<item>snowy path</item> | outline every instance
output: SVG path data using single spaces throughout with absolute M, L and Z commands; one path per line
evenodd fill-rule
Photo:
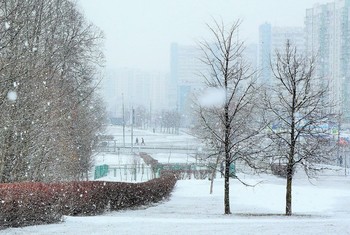
M 234 180 L 231 184 L 231 209 L 234 214 L 227 216 L 223 215 L 223 183 L 221 179 L 216 181 L 213 195 L 209 195 L 209 182 L 205 180 L 190 180 L 178 182 L 170 200 L 149 208 L 107 213 L 101 216 L 89 217 L 66 217 L 66 221 L 60 224 L 11 229 L 0 231 L 0 235 L 7 234 L 75 234 L 101 234 L 105 235 L 120 234 L 258 234 L 309 234 L 350 234 L 350 179 L 342 176 L 323 178 L 312 185 L 305 179 L 299 179 L 295 180 L 293 195 L 293 210 L 295 214 L 292 218 L 270 214 L 284 214 L 284 180 L 271 176 L 264 176 L 260 178 L 253 176 L 245 179 L 252 183 L 265 180 L 254 188 L 246 188 Z

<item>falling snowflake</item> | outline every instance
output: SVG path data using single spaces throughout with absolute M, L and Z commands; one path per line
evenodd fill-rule
M 205 90 L 199 99 L 201 106 L 208 107 L 221 107 L 225 102 L 226 93 L 224 89 L 214 88 L 209 88 Z
M 9 91 L 7 95 L 8 100 L 12 101 L 16 101 L 17 97 L 17 93 L 14 91 Z
M 5 28 L 8 29 L 10 28 L 10 24 L 7 22 L 5 22 Z

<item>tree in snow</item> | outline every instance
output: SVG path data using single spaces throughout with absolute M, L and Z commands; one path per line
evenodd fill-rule
M 258 91 L 254 73 L 247 62 L 243 57 L 244 45 L 238 38 L 239 21 L 227 27 L 222 23 L 214 22 L 214 26 L 208 26 L 213 37 L 213 41 L 205 41 L 199 44 L 204 54 L 201 60 L 207 66 L 208 70 L 200 72 L 205 81 L 205 90 L 198 95 L 194 110 L 198 118 L 194 131 L 195 135 L 202 139 L 210 149 L 209 158 L 215 159 L 215 171 L 221 162 L 223 166 L 222 173 L 224 177 L 224 214 L 230 214 L 229 181 L 231 177 L 236 177 L 235 173 L 230 170 L 230 165 L 238 163 L 244 163 L 251 166 L 255 166 L 258 138 L 262 126 L 257 119 L 258 111 Z
M 73 2 L 66 0 L 49 0 L 7 1 L 0 1 L 0 79 L 0 105 L 1 109 L 0 120 L 2 124 L 0 132 L 0 182 L 10 182 L 28 180 L 36 181 L 78 178 L 80 167 L 68 172 L 65 171 L 75 165 L 72 161 L 79 161 L 92 155 L 91 149 L 92 141 L 102 125 L 103 119 L 103 108 L 95 91 L 99 81 L 95 79 L 101 76 L 96 72 L 103 63 L 103 56 L 100 50 L 103 36 L 95 26 L 88 24 Z M 90 148 L 90 152 L 82 151 Z M 87 172 L 87 164 L 83 171 Z
M 306 172 L 310 176 L 315 163 L 320 163 L 329 160 L 330 152 L 334 148 L 329 135 L 329 124 L 334 118 L 330 112 L 332 107 L 327 96 L 328 89 L 321 80 L 314 76 L 314 70 L 316 65 L 313 57 L 309 58 L 298 52 L 296 47 L 292 46 L 288 40 L 283 51 L 276 51 L 276 60 L 271 62 L 273 74 L 273 79 L 267 93 L 265 101 L 266 114 L 265 119 L 270 125 L 267 132 L 271 145 L 271 155 L 273 158 L 272 162 L 278 162 L 283 164 L 286 178 L 286 206 L 285 211 L 286 215 L 292 215 L 292 187 L 293 173 L 298 165 L 303 166 Z
M 162 117 L 160 122 L 161 126 L 161 131 L 165 133 L 178 134 L 179 134 L 179 130 L 180 122 L 181 118 L 179 112 L 178 114 L 177 110 L 163 110 L 161 116 Z

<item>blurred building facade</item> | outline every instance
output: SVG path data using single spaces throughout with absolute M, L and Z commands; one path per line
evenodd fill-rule
M 287 40 L 294 46 L 296 46 L 297 50 L 301 53 L 305 53 L 305 40 L 304 29 L 301 27 L 274 27 L 269 23 L 265 23 L 259 26 L 259 32 L 258 58 L 259 82 L 271 85 L 272 78 L 271 63 L 273 64 L 276 60 L 276 51 L 282 53 L 285 51 Z
M 191 105 L 191 97 L 196 90 L 197 90 L 204 86 L 203 79 L 200 74 L 206 69 L 204 64 L 200 60 L 202 53 L 198 46 L 190 45 L 182 45 L 175 43 L 171 43 L 170 64 L 170 72 L 171 80 L 175 87 L 176 91 L 176 99 L 174 99 L 176 108 L 178 112 L 182 115 L 188 115 L 190 111 Z
M 192 103 L 194 100 L 194 95 L 201 93 L 206 86 L 204 76 L 207 76 L 211 69 L 209 66 L 202 61 L 204 53 L 198 45 L 183 45 L 175 43 L 171 43 L 171 56 L 170 60 L 171 62 L 170 79 L 176 90 L 176 99 L 171 101 L 177 103 L 175 105 L 179 114 L 187 120 L 181 124 L 189 124 L 191 121 L 192 107 Z M 256 74 L 257 60 L 257 44 L 249 44 L 244 47 L 243 55 L 251 70 L 249 72 L 254 75 Z
M 350 15 L 350 0 L 337 0 L 326 4 L 316 4 L 311 8 L 306 10 L 305 25 L 305 32 L 307 52 L 311 55 L 316 55 L 317 63 L 316 74 L 323 79 L 323 86 L 329 86 L 329 99 L 337 104 L 333 109 L 332 112 L 342 114 L 343 119 L 346 123 L 350 123 L 350 63 Z
M 103 82 L 103 95 L 108 105 L 107 109 L 110 117 L 115 117 L 119 118 L 123 116 L 123 106 L 124 108 L 124 113 L 130 113 L 131 108 L 144 110 L 149 114 L 160 112 L 169 108 L 170 102 L 169 94 L 170 86 L 170 79 L 169 75 L 161 72 L 152 72 L 128 68 L 120 68 L 108 72 L 106 78 Z

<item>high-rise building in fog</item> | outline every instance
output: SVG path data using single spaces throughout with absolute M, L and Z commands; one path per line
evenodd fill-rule
M 177 90 L 176 107 L 180 114 L 184 114 L 189 112 L 191 101 L 191 96 L 193 92 L 203 86 L 203 79 L 200 75 L 200 72 L 204 72 L 205 66 L 200 60 L 202 53 L 198 47 L 190 45 L 191 46 L 180 45 L 174 42 L 171 46 L 171 81 L 176 84 Z
M 336 113 L 342 113 L 344 119 L 348 124 L 350 121 L 350 111 L 349 107 L 350 103 L 350 48 L 350 0 L 337 0 L 333 2 L 325 4 L 317 4 L 312 8 L 306 10 L 305 24 L 306 28 L 306 45 L 308 53 L 317 56 L 317 64 L 316 71 L 317 75 L 323 79 L 325 85 L 329 86 L 329 98 L 339 104 L 332 111 Z
M 198 46 L 190 45 L 180 45 L 174 42 L 171 46 L 171 79 L 170 79 L 175 86 L 177 91 L 176 94 L 176 100 L 175 100 L 177 109 L 181 115 L 189 115 L 191 109 L 192 95 L 197 92 L 205 86 L 204 82 L 205 82 L 203 75 L 205 75 L 211 68 L 206 65 L 201 59 L 204 55 L 202 50 Z M 249 44 L 248 46 L 247 44 L 243 53 L 244 58 L 251 67 L 251 71 L 253 74 L 256 69 L 257 65 L 257 44 Z
M 258 67 L 260 71 L 260 77 L 259 75 L 260 80 L 262 83 L 266 83 L 270 81 L 271 76 L 270 61 L 270 56 L 272 51 L 271 46 L 272 41 L 271 38 L 272 37 L 271 32 L 271 26 L 269 23 L 265 23 L 259 26 L 259 35 L 258 56 Z
M 109 72 L 108 76 L 104 83 L 104 95 L 108 105 L 109 112 L 111 117 L 122 117 L 122 108 L 124 104 L 126 110 L 139 107 L 144 109 L 148 112 L 161 112 L 161 111 L 169 108 L 169 101 L 168 97 L 169 91 L 169 75 L 159 72 L 149 72 L 136 69 L 120 68 Z
M 256 71 L 258 64 L 257 65 L 258 61 L 257 55 L 258 53 L 258 48 L 257 44 L 253 43 L 246 45 L 245 49 L 243 53 L 244 57 L 249 65 L 250 65 L 251 69 L 251 71 Z
M 297 50 L 302 54 L 305 50 L 305 40 L 304 29 L 301 27 L 272 27 L 270 23 L 265 23 L 259 26 L 259 32 L 258 58 L 258 66 L 260 73 L 260 77 L 259 75 L 260 82 L 270 84 L 272 75 L 271 68 L 271 61 L 273 64 L 276 59 L 276 49 L 282 54 L 285 50 L 287 39 L 294 46 L 296 46 Z

